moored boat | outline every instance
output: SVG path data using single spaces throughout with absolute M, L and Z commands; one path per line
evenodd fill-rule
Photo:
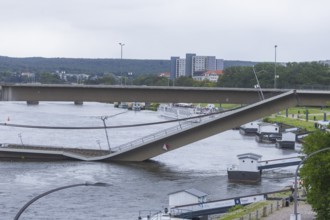
M 157 110 L 160 116 L 172 119 L 181 119 L 195 117 L 202 115 L 213 113 L 218 111 L 214 106 L 209 104 L 208 106 L 204 108 L 199 106 L 196 106 L 190 103 L 171 103 L 169 104 L 160 104 Z M 200 120 L 199 118 L 195 118 L 194 120 L 193 118 L 193 122 L 199 122 Z
M 227 169 L 228 179 L 229 181 L 236 182 L 249 182 L 253 183 L 258 182 L 261 180 L 261 173 L 259 169 L 258 168 L 258 163 L 260 160 L 262 156 L 257 154 L 251 153 L 247 153 L 238 155 L 237 156 L 239 160 L 239 165 L 232 165 Z

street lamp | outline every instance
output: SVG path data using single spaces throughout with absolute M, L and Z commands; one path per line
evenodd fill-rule
M 121 112 L 110 116 L 101 116 L 100 118 L 103 122 L 104 127 L 107 141 L 108 147 L 109 149 L 109 153 L 111 153 L 111 150 L 109 138 L 107 130 L 106 122 L 105 122 L 108 118 L 116 116 L 127 112 L 128 111 L 123 111 L 125 112 Z
M 109 184 L 100 182 L 95 183 L 91 183 L 87 182 L 85 183 L 69 185 L 65 186 L 50 190 L 35 197 L 25 204 L 19 211 L 16 215 L 14 219 L 14 220 L 18 220 L 22 213 L 33 203 L 37 200 L 51 193 L 68 188 L 70 188 L 80 186 L 103 186 L 101 187 L 109 186 Z
M 20 139 L 22 147 L 24 144 L 23 143 L 22 134 L 20 133 L 19 132 L 18 136 Z
M 123 46 L 125 46 L 125 44 L 123 43 L 119 43 L 119 44 L 121 48 L 121 54 L 120 67 L 121 81 L 121 86 L 122 84 L 122 76 L 123 78 L 122 69 L 122 64 L 123 50 Z
M 294 190 L 294 214 L 290 216 L 290 220 L 300 220 L 301 218 L 300 214 L 298 214 L 297 209 L 297 190 L 298 192 L 297 185 L 297 181 L 298 171 L 300 167 L 307 159 L 316 154 L 327 150 L 330 150 L 330 147 L 322 149 L 321 149 L 311 153 L 304 158 L 299 164 L 296 169 L 295 175 Z
M 276 53 L 277 45 L 275 45 L 275 62 L 274 69 L 275 67 L 274 72 L 275 72 L 274 75 L 274 89 L 276 89 L 276 80 L 277 76 L 276 67 L 276 62 L 277 54 Z
M 109 153 L 111 153 L 111 149 L 108 135 L 107 128 L 105 121 L 106 120 L 108 119 L 108 116 L 101 116 L 101 119 L 103 122 L 104 127 L 107 141 L 108 146 L 109 150 Z

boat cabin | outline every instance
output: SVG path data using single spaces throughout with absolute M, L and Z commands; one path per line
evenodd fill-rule
M 282 133 L 281 139 L 277 139 L 276 142 L 276 147 L 284 149 L 295 149 L 295 145 L 297 137 L 297 134 L 295 132 L 289 131 L 287 131 Z
M 264 133 L 279 133 L 280 131 L 280 126 L 277 124 L 261 123 L 260 124 L 259 122 L 258 127 L 257 133 L 261 134 Z
M 184 190 L 176 192 L 169 194 L 169 207 L 172 208 L 172 207 L 184 205 L 198 203 L 202 203 L 206 202 L 206 200 L 207 194 L 196 189 L 192 188 L 190 189 Z
M 229 181 L 238 182 L 257 182 L 261 180 L 261 173 L 258 168 L 260 159 L 262 158 L 262 156 L 257 154 L 251 153 L 246 153 L 244 154 L 237 155 L 237 156 L 239 160 L 239 165 L 237 166 L 232 166 L 229 168 L 227 170 L 228 177 Z
M 280 130 L 280 126 L 277 124 L 264 123 L 260 123 L 258 127 L 258 130 L 256 134 L 256 141 L 264 143 L 275 143 L 277 139 L 280 139 L 282 134 L 281 134 Z
M 258 171 L 258 163 L 262 156 L 257 154 L 251 153 L 247 153 L 238 155 L 237 156 L 239 160 L 239 163 L 238 170 L 243 171 Z
M 240 133 L 244 135 L 256 134 L 256 133 L 258 130 L 260 121 L 252 121 L 254 122 L 250 122 L 240 126 L 239 129 Z

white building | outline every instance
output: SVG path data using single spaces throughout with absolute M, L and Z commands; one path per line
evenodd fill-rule
M 196 189 L 192 188 L 190 189 L 184 190 L 176 192 L 169 194 L 169 207 L 171 208 L 177 206 L 185 205 L 189 204 L 202 203 L 206 202 L 206 200 L 207 194 Z
M 186 60 L 184 59 L 177 59 L 176 62 L 176 71 L 175 78 L 182 77 L 180 76 L 185 76 L 186 68 Z
M 243 171 L 258 171 L 258 163 L 262 156 L 257 154 L 251 153 L 247 153 L 238 155 L 237 156 L 239 160 L 239 163 L 238 170 Z
M 222 71 L 215 71 L 209 70 L 211 71 L 208 71 L 198 74 L 195 73 L 193 77 L 194 80 L 198 81 L 202 81 L 207 80 L 213 82 L 217 82 L 220 74 L 222 74 Z
M 257 133 L 261 134 L 264 133 L 278 133 L 280 132 L 280 128 L 278 124 L 261 123 L 258 124 L 258 129 Z
M 199 71 L 203 71 L 207 70 L 206 66 L 207 60 L 207 56 L 194 56 L 193 59 L 193 63 L 192 61 L 193 69 L 192 67 L 193 73 Z
M 171 64 L 170 71 L 171 79 L 183 76 L 189 77 L 191 76 L 195 76 L 195 72 L 210 71 L 223 70 L 224 65 L 222 64 L 224 63 L 223 59 L 218 59 L 217 60 L 215 56 L 196 56 L 196 54 L 191 53 L 187 53 L 185 59 L 180 59 L 180 57 L 173 56 L 170 60 Z

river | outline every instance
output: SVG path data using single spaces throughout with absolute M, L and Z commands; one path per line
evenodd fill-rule
M 161 210 L 168 206 L 168 194 L 184 189 L 195 188 L 208 194 L 208 200 L 219 199 L 236 196 L 278 190 L 292 183 L 294 177 L 284 177 L 282 173 L 294 173 L 294 167 L 275 169 L 264 173 L 261 183 L 253 185 L 248 184 L 228 183 L 226 171 L 228 165 L 238 163 L 236 155 L 250 152 L 260 154 L 266 159 L 274 159 L 278 158 L 296 156 L 298 152 L 278 149 L 273 144 L 262 144 L 255 142 L 254 137 L 242 136 L 235 130 L 230 130 L 156 157 L 149 161 L 136 163 L 67 162 L 10 162 L 0 161 L 0 220 L 7 220 L 12 219 L 24 204 L 34 197 L 49 190 L 63 186 L 88 182 L 103 182 L 111 185 L 107 187 L 83 186 L 62 190 L 46 196 L 35 202 L 22 214 L 20 219 L 29 220 L 42 220 L 46 219 L 57 220 L 69 219 L 80 220 L 86 219 L 93 220 L 111 219 L 122 220 L 137 219 L 141 210 Z M 0 119 L 2 123 L 53 126 L 103 126 L 100 116 L 110 116 L 106 121 L 108 126 L 164 121 L 156 112 L 146 110 L 137 112 L 114 108 L 112 104 L 98 103 L 91 102 L 78 106 L 68 102 L 42 102 L 38 105 L 29 106 L 22 102 L 0 102 Z M 104 129 L 94 130 L 66 130 L 34 129 L 7 127 L 1 126 L 0 131 L 0 143 L 16 143 L 100 149 L 108 148 Z M 110 146 L 113 147 L 175 125 L 176 124 L 161 124 L 157 125 L 119 129 L 108 129 Z

